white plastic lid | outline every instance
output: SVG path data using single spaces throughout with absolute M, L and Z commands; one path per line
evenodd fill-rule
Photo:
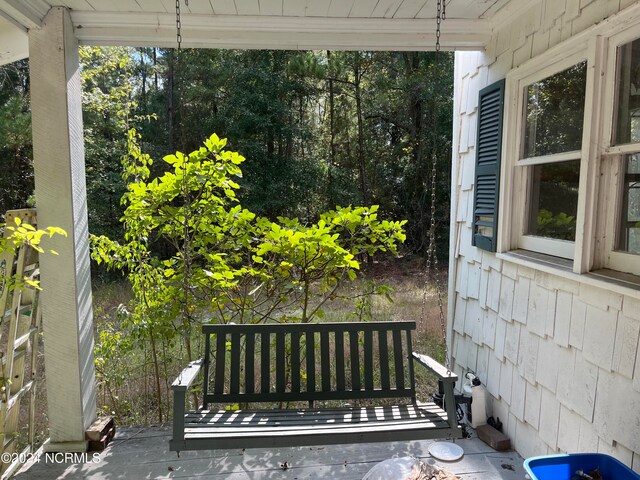
M 438 460 L 451 462 L 459 460 L 464 454 L 463 448 L 456 444 L 449 442 L 434 442 L 429 446 L 428 450 L 431 456 Z

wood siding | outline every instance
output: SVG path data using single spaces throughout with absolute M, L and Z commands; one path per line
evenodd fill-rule
M 524 457 L 559 452 L 601 452 L 613 455 L 640 472 L 640 436 L 635 425 L 640 424 L 640 295 L 594 282 L 577 275 L 562 274 L 561 269 L 525 266 L 472 247 L 472 232 L 478 90 L 504 77 L 511 70 L 635 2 L 621 1 L 547 0 L 533 3 L 525 9 L 513 13 L 508 26 L 495 31 L 485 53 L 458 52 L 456 56 L 451 262 L 450 325 L 454 370 L 460 376 L 468 369 L 475 371 L 486 386 L 492 398 L 493 415 L 499 417 L 518 452 Z

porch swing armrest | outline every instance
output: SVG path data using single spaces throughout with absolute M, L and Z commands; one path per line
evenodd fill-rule
M 173 391 L 184 391 L 188 389 L 194 381 L 198 375 L 201 369 L 204 364 L 204 359 L 199 359 L 189 363 L 189 365 L 184 369 L 182 371 L 173 383 L 172 388 Z
M 457 410 L 454 391 L 454 385 L 458 378 L 457 375 L 429 356 L 413 352 L 412 354 L 413 360 L 427 369 L 436 375 L 441 383 L 444 403 L 443 407 L 447 416 L 451 438 L 462 438 L 462 432 L 461 428 L 458 424 L 456 409 Z
M 458 378 L 457 374 L 449 370 L 434 359 L 426 355 L 413 352 L 412 355 L 413 360 L 427 369 L 436 375 L 441 382 L 446 383 L 453 383 L 457 382 Z
M 179 451 L 183 449 L 185 430 L 186 391 L 192 384 L 198 375 L 204 364 L 204 359 L 200 359 L 191 362 L 178 376 L 172 385 L 173 395 L 173 435 L 170 444 L 172 450 Z

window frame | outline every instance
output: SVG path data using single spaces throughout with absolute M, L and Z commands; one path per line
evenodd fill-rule
M 637 24 L 623 30 L 608 37 L 606 65 L 605 69 L 608 73 L 604 78 L 603 115 L 603 132 L 602 171 L 603 175 L 601 201 L 609 207 L 609 212 L 614 211 L 616 215 L 605 215 L 603 225 L 603 231 L 601 236 L 603 244 L 602 258 L 600 264 L 604 268 L 640 276 L 640 255 L 616 250 L 617 237 L 619 230 L 620 215 L 623 201 L 622 194 L 624 179 L 624 157 L 629 154 L 640 153 L 640 142 L 631 143 L 615 144 L 614 133 L 614 127 L 617 116 L 617 93 L 618 81 L 617 77 L 618 57 L 618 49 L 623 46 L 640 38 Z
M 499 228 L 500 234 L 498 248 L 500 252 L 518 249 L 522 249 L 568 259 L 574 260 L 574 268 L 578 249 L 579 238 L 582 239 L 579 226 L 584 223 L 585 204 L 583 185 L 586 181 L 586 170 L 588 166 L 589 149 L 584 147 L 588 144 L 588 122 L 591 115 L 590 87 L 593 83 L 592 63 L 589 47 L 582 43 L 556 50 L 554 55 L 533 59 L 520 68 L 511 71 L 507 76 L 506 101 L 510 111 L 505 120 L 506 133 L 503 148 L 506 153 L 501 174 L 505 188 L 501 193 L 500 210 L 504 212 L 503 223 Z M 581 149 L 572 151 L 533 157 L 523 158 L 526 121 L 525 116 L 528 86 L 569 68 L 583 61 L 587 63 L 587 73 Z M 524 234 L 529 212 L 530 184 L 534 165 L 580 159 L 580 183 L 576 224 L 576 242 Z

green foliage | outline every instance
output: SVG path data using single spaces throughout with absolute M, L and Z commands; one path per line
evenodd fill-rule
M 136 114 L 138 107 L 137 92 L 140 88 L 140 80 L 134 60 L 134 49 L 125 47 L 97 47 L 83 46 L 79 48 L 83 102 L 84 132 L 90 232 L 97 234 L 104 234 L 114 238 L 122 239 L 122 230 L 116 220 L 122 215 L 120 200 L 126 189 L 122 181 L 120 159 L 127 146 L 125 141 L 127 132 L 131 123 L 138 123 L 147 118 Z
M 151 150 L 172 152 L 177 144 L 192 149 L 210 132 L 215 131 L 232 139 L 231 148 L 240 152 L 248 159 L 243 166 L 242 190 L 238 194 L 242 205 L 257 214 L 275 220 L 279 216 L 297 217 L 306 223 L 318 220 L 321 213 L 338 205 L 378 204 L 387 217 L 397 219 L 407 218 L 407 247 L 417 253 L 426 253 L 430 220 L 430 178 L 432 154 L 436 155 L 438 165 L 436 223 L 439 251 L 444 257 L 448 249 L 451 118 L 453 87 L 453 55 L 441 51 L 439 58 L 432 52 L 333 52 L 198 50 L 185 49 L 178 55 L 170 51 L 158 51 L 156 72 L 160 72 L 162 80 L 157 90 L 150 84 L 147 108 L 158 113 L 160 121 L 139 127 Z
M 123 226 L 118 221 L 124 210 L 119 201 L 127 187 L 120 177 L 120 156 L 126 148 L 126 131 L 133 125 L 145 136 L 145 151 L 160 159 L 160 152 L 175 151 L 178 144 L 185 152 L 197 148 L 201 139 L 214 130 L 234 140 L 230 147 L 246 156 L 238 197 L 244 207 L 273 221 L 279 216 L 298 217 L 305 223 L 317 221 L 321 213 L 338 205 L 377 204 L 388 219 L 408 218 L 406 246 L 414 252 L 424 253 L 428 242 L 431 156 L 437 141 L 438 174 L 436 222 L 439 252 L 446 253 L 448 242 L 448 210 L 453 58 L 449 53 L 407 52 L 241 51 L 237 50 L 183 49 L 180 54 L 168 49 L 108 47 L 80 47 L 89 219 L 90 232 L 123 241 Z M 23 207 L 26 199 L 33 191 L 32 153 L 30 133 L 28 62 L 24 61 L 0 68 L 0 160 L 4 174 L 0 178 L 0 211 Z M 167 165 L 160 161 L 151 168 L 154 174 L 162 174 Z M 140 121 L 157 114 L 158 122 Z
M 0 66 L 0 167 L 2 171 L 0 178 L 0 216 L 10 209 L 25 208 L 25 199 L 33 192 L 34 182 L 33 177 L 31 127 L 31 117 L 29 107 L 29 95 L 28 62 L 24 60 L 8 65 Z
M 540 156 L 580 149 L 582 141 L 582 127 L 585 104 L 587 73 L 587 65 L 585 61 L 530 85 L 527 89 L 526 127 L 524 129 L 524 156 L 529 157 Z
M 352 313 L 347 315 L 347 320 L 367 321 L 375 319 L 375 314 L 372 302 L 374 295 L 384 297 L 389 303 L 393 303 L 393 299 L 390 297 L 393 290 L 389 285 L 379 283 L 366 277 L 362 282 L 362 291 L 355 299 L 355 304 Z
M 545 237 L 568 240 L 574 240 L 576 228 L 576 220 L 575 216 L 568 215 L 564 212 L 560 212 L 555 215 L 550 211 L 545 209 L 540 209 L 538 213 L 536 234 Z
M 313 143 L 318 141 L 315 108 L 323 69 L 319 61 L 312 52 L 272 51 L 194 50 L 183 50 L 178 58 L 169 52 L 162 55 L 167 80 L 159 94 L 174 106 L 165 109 L 166 100 L 158 110 L 162 123 L 168 127 L 167 138 L 174 140 L 166 146 L 173 150 L 173 145 L 178 144 L 190 149 L 195 148 L 211 131 L 222 132 L 233 141 L 232 148 L 239 151 L 250 160 L 244 164 L 241 196 L 242 204 L 255 213 L 274 219 L 281 214 L 308 219 L 317 218 L 323 171 L 322 164 L 313 151 Z M 149 127 L 142 130 L 147 142 L 150 137 Z
M 6 253 L 14 255 L 20 247 L 28 246 L 40 253 L 45 253 L 45 249 L 41 246 L 41 242 L 44 237 L 52 237 L 55 235 L 67 235 L 65 231 L 58 227 L 48 227 L 44 229 L 38 229 L 16 217 L 13 225 L 8 225 L 0 224 L 0 258 Z M 40 289 L 38 280 L 34 278 L 13 276 L 5 279 L 2 278 L 5 272 L 0 271 L 0 281 L 5 282 L 0 285 L 0 297 L 6 288 L 9 292 L 17 288 L 29 287 L 33 288 Z M 54 250 L 48 250 L 50 254 L 58 255 Z M 2 235 L 5 230 L 11 233 L 7 235 Z
M 242 174 L 239 165 L 246 160 L 237 153 L 225 149 L 227 141 L 214 134 L 206 140 L 203 146 L 187 155 L 177 152 L 162 159 L 171 168 L 159 177 L 151 177 L 150 168 L 153 160 L 139 149 L 137 132 L 129 133 L 129 156 L 125 161 L 125 175 L 129 181 L 124 201 L 125 244 L 121 244 L 104 237 L 92 236 L 92 256 L 98 262 L 126 271 L 133 288 L 134 300 L 131 313 L 125 326 L 135 340 L 142 340 L 151 333 L 170 339 L 180 330 L 189 330 L 193 322 L 231 322 L 244 323 L 268 320 L 308 322 L 322 315 L 322 305 L 337 298 L 338 285 L 357 278 L 360 263 L 358 257 L 384 252 L 396 253 L 399 244 L 405 240 L 404 221 L 387 221 L 378 219 L 377 206 L 337 208 L 322 215 L 318 222 L 306 226 L 297 219 L 281 217 L 275 222 L 256 215 L 239 204 L 236 195 L 239 185 L 236 181 Z M 172 254 L 162 257 L 151 248 L 154 241 L 170 245 Z
M 99 382 L 114 388 L 118 388 L 126 381 L 127 377 L 124 370 L 124 365 L 118 365 L 124 361 L 133 348 L 133 343 L 131 338 L 119 328 L 119 323 L 114 321 L 109 314 L 98 309 L 94 313 L 102 319 L 99 326 L 94 353 L 95 357 L 96 372 Z M 118 318 L 122 310 L 118 309 Z

